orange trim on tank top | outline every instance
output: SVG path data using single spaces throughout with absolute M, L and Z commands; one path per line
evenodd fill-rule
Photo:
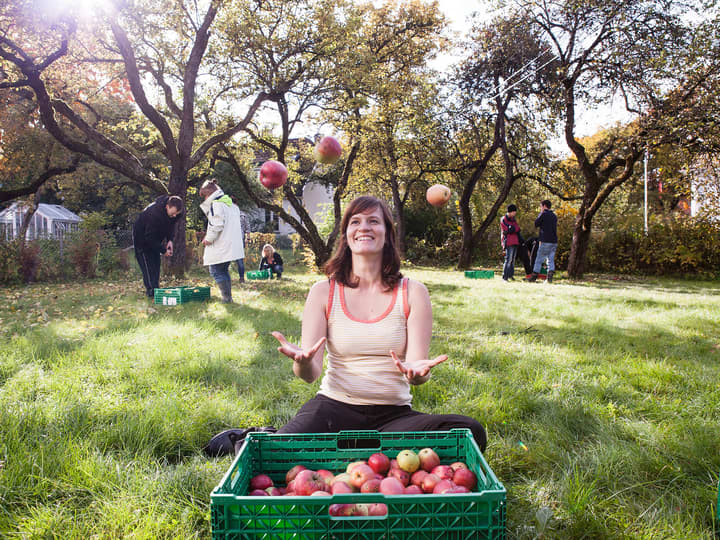
M 384 313 L 374 319 L 366 320 L 359 319 L 350 314 L 345 301 L 344 286 L 340 283 L 338 283 L 340 300 L 341 306 L 344 313 L 350 320 L 362 323 L 373 323 L 381 321 L 391 313 L 395 305 L 397 298 L 398 290 L 401 284 L 400 282 L 394 290 L 392 299 L 390 304 Z

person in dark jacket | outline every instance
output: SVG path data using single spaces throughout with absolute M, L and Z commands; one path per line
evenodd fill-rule
M 521 244 L 520 227 L 516 220 L 517 208 L 515 204 L 510 204 L 507 208 L 507 213 L 501 220 L 501 241 L 503 249 L 505 252 L 505 258 L 502 277 L 504 281 L 514 280 L 514 264 L 518 248 Z
M 160 262 L 161 255 L 172 256 L 173 252 L 173 245 L 172 240 L 177 219 L 183 210 L 183 202 L 180 197 L 164 195 L 159 197 L 141 212 L 133 227 L 133 241 L 136 258 L 140 267 L 147 297 L 154 298 L 154 288 L 159 288 Z
M 551 209 L 551 201 L 545 199 L 541 204 L 541 213 L 535 221 L 535 226 L 540 229 L 538 240 L 539 241 L 537 255 L 534 263 L 533 272 L 527 280 L 533 282 L 537 280 L 543 262 L 547 261 L 547 282 L 552 283 L 555 267 L 554 259 L 558 241 L 557 232 L 557 217 Z
M 526 277 L 530 277 L 534 266 L 534 262 L 537 254 L 538 241 L 537 237 L 534 236 L 521 242 L 521 244 L 518 248 L 517 257 L 523 264 Z
M 283 271 L 283 261 L 279 253 L 274 250 L 273 246 L 269 244 L 264 244 L 262 251 L 263 257 L 262 257 L 259 268 L 261 270 L 268 269 L 270 272 L 270 277 L 271 279 L 274 272 L 277 276 L 277 279 L 280 279 Z

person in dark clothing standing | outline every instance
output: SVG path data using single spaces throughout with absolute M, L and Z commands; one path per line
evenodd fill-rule
M 133 227 L 133 241 L 136 258 L 143 276 L 143 280 L 147 297 L 154 298 L 154 289 L 159 287 L 160 263 L 160 255 L 173 256 L 173 245 L 172 240 L 177 217 L 183 212 L 183 202 L 180 197 L 164 195 L 159 197 L 141 212 Z
M 518 248 L 521 244 L 520 227 L 515 218 L 517 213 L 517 208 L 515 204 L 510 204 L 507 209 L 507 213 L 501 220 L 501 238 L 502 246 L 505 252 L 505 258 L 502 279 L 506 281 L 510 280 L 514 280 L 514 264 Z
M 541 202 L 541 213 L 535 221 L 535 226 L 540 228 L 538 249 L 532 273 L 527 281 L 533 282 L 537 280 L 543 262 L 547 261 L 547 282 L 552 283 L 555 267 L 554 259 L 558 241 L 557 232 L 557 217 L 551 209 L 551 203 L 548 199 Z

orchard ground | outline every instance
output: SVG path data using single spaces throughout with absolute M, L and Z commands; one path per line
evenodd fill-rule
M 463 412 L 484 422 L 490 439 L 486 459 L 508 490 L 508 538 L 711 538 L 718 528 L 714 521 L 720 454 L 720 283 L 632 278 L 616 280 L 599 277 L 576 283 L 560 280 L 553 285 L 467 279 L 456 271 L 406 267 L 406 274 L 427 284 L 435 307 L 431 355 L 447 353 L 451 359 L 434 370 L 432 380 L 414 390 L 414 407 L 427 412 Z M 301 312 L 307 290 L 320 277 L 289 268 L 285 280 L 234 285 L 235 306 L 211 302 L 168 307 L 150 305 L 140 294 L 140 280 L 46 285 L 0 289 L 0 538 L 210 538 L 210 492 L 231 464 L 231 458 L 207 459 L 200 450 L 213 434 L 229 427 L 284 424 L 318 388 L 293 377 L 289 361 L 277 352 L 272 329 L 299 341 Z M 210 284 L 205 274 L 195 274 L 184 283 Z

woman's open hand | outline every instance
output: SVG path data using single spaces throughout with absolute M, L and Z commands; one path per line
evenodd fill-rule
M 437 365 L 447 360 L 448 356 L 444 354 L 433 359 L 413 360 L 401 361 L 397 356 L 394 351 L 389 351 L 397 367 L 406 377 L 411 384 L 417 384 L 423 382 L 429 374 L 431 369 Z
M 278 351 L 282 353 L 299 364 L 306 364 L 313 358 L 316 353 L 324 344 L 326 340 L 326 336 L 321 338 L 310 348 L 305 350 L 294 344 L 288 342 L 282 333 L 275 331 L 271 333 L 280 343 L 280 347 L 278 347 Z

